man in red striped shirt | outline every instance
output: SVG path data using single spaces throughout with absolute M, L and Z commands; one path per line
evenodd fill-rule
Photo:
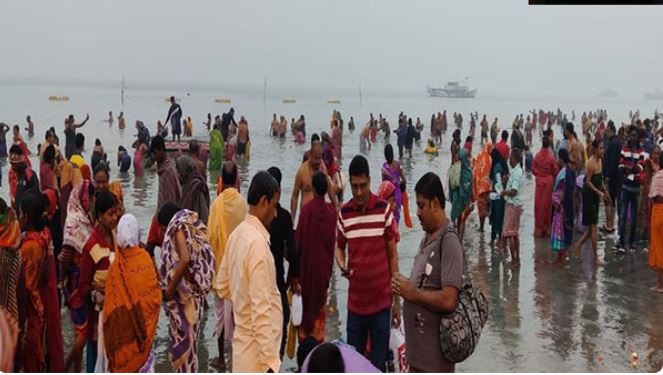
M 336 261 L 342 273 L 349 281 L 348 304 L 347 341 L 360 353 L 364 353 L 369 333 L 371 340 L 371 363 L 385 373 L 389 346 L 390 328 L 392 321 L 394 326 L 400 325 L 400 302 L 392 293 L 390 278 L 399 273 L 397 251 L 391 224 L 394 219 L 390 212 L 388 202 L 380 199 L 370 191 L 370 177 L 368 161 L 362 156 L 357 154 L 350 163 L 349 172 L 353 198 L 342 206 L 338 222 Z M 346 264 L 346 245 L 348 250 Z

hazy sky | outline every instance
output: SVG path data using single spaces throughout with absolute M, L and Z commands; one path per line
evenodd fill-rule
M 0 7 L 0 78 L 4 80 L 38 79 L 119 80 L 123 74 L 132 82 L 239 84 L 261 85 L 266 76 L 272 85 L 355 87 L 361 82 L 365 87 L 418 89 L 454 78 L 469 76 L 473 84 L 486 93 L 595 93 L 611 86 L 624 94 L 641 95 L 644 91 L 663 86 L 663 6 L 608 7 L 604 6 L 541 7 L 527 6 L 527 0 L 330 0 L 326 1 L 258 0 L 227 1 L 223 0 L 120 0 L 106 1 L 64 0 L 56 1 L 2 0 Z

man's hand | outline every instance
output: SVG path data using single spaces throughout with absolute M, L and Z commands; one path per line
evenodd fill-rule
M 354 272 L 353 270 L 346 268 L 348 267 L 340 266 L 339 264 L 339 268 L 341 271 L 342 276 L 348 279 L 353 276 Z
M 392 288 L 395 294 L 407 300 L 412 300 L 413 296 L 416 291 L 416 288 L 412 282 L 407 278 L 399 273 L 392 278 Z

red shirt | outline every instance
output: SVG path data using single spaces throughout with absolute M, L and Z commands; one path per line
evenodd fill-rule
M 497 149 L 504 158 L 504 159 L 508 161 L 509 159 L 510 148 L 506 141 L 502 140 L 495 145 L 495 149 Z
M 391 276 L 389 270 L 389 261 L 387 251 L 387 242 L 394 239 L 394 233 L 392 227 L 393 218 L 387 202 L 370 193 L 368 205 L 365 212 L 361 212 L 353 199 L 342 206 L 338 221 L 337 240 L 337 246 L 342 249 L 348 248 L 348 269 L 354 272 L 349 281 L 348 310 L 354 314 L 361 315 L 369 315 L 377 313 L 391 307 L 392 301 Z

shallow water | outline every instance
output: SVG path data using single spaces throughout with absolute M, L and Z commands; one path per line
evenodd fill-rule
M 561 372 L 656 371 L 663 365 L 663 297 L 647 290 L 655 281 L 655 274 L 646 266 L 647 252 L 641 249 L 624 255 L 615 255 L 612 250 L 613 238 L 600 237 L 599 252 L 602 264 L 597 270 L 592 264 L 588 247 L 564 269 L 553 268 L 549 263 L 551 256 L 547 241 L 533 238 L 533 179 L 527 179 L 524 186 L 525 205 L 521 223 L 521 269 L 510 269 L 489 245 L 489 233 L 479 233 L 476 213 L 469 218 L 464 243 L 466 272 L 484 292 L 490 301 L 490 316 L 477 350 L 469 360 L 456 366 L 458 372 L 525 372 L 552 371 Z M 184 112 L 194 118 L 194 136 L 205 137 L 202 122 L 207 113 L 220 114 L 231 106 L 213 103 L 215 97 L 231 97 L 237 114 L 246 116 L 250 123 L 252 144 L 250 163 L 241 167 L 242 192 L 246 194 L 251 175 L 276 164 L 283 172 L 282 205 L 288 209 L 295 173 L 306 147 L 294 144 L 291 138 L 279 140 L 267 136 L 272 113 L 284 114 L 288 119 L 305 113 L 309 133 L 327 130 L 332 109 L 340 109 L 346 122 L 353 115 L 358 128 L 367 121 L 369 113 L 383 113 L 393 126 L 401 109 L 410 116 L 421 117 L 426 129 L 422 136 L 427 139 L 431 113 L 447 109 L 449 119 L 455 110 L 463 113 L 467 130 L 470 111 L 486 112 L 490 120 L 499 115 L 502 127 L 509 127 L 514 116 L 534 108 L 574 110 L 579 117 L 583 110 L 605 108 L 619 122 L 627 117 L 628 110 L 641 108 L 643 115 L 653 113 L 653 104 L 636 100 L 606 101 L 587 99 L 478 98 L 473 100 L 447 100 L 415 95 L 365 95 L 360 106 L 357 98 L 341 96 L 331 91 L 271 91 L 264 107 L 262 91 L 243 90 L 211 92 L 193 90 L 190 97 L 178 92 Z M 86 135 L 86 144 L 90 150 L 96 137 L 100 138 L 114 164 L 118 145 L 130 146 L 135 131 L 132 125 L 137 118 L 143 120 L 154 133 L 157 120 L 165 118 L 168 105 L 163 99 L 172 92 L 149 90 L 130 90 L 124 108 L 128 129 L 118 130 L 116 120 L 112 127 L 102 122 L 111 108 L 116 117 L 120 110 L 119 90 L 84 87 L 2 86 L 0 90 L 0 121 L 24 126 L 25 114 L 31 114 L 36 127 L 34 139 L 26 139 L 33 153 L 48 127 L 55 126 L 63 145 L 63 118 L 73 112 L 79 122 L 89 110 L 92 120 L 79 131 Z M 154 173 L 147 171 L 144 178 L 137 179 L 131 174 L 120 174 L 115 167 L 110 176 L 122 182 L 127 210 L 137 216 L 145 234 L 156 202 L 158 182 Z M 430 170 L 443 176 L 449 164 L 449 132 L 445 135 L 440 157 L 423 155 L 423 147 L 415 147 L 413 160 L 403 160 L 410 194 L 418 178 Z M 330 292 L 326 335 L 328 339 L 345 338 L 347 282 L 335 271 Z M 412 231 L 402 227 L 399 248 L 401 273 L 408 274 L 423 233 L 415 218 Z M 214 324 L 213 308 L 207 311 L 199 348 L 200 372 L 210 371 L 208 361 L 219 353 L 213 336 Z M 158 371 L 169 371 L 167 321 L 162 311 L 156 341 Z M 379 140 L 367 156 L 374 176 L 372 186 L 377 188 L 385 141 Z M 345 129 L 343 167 L 358 151 L 358 132 L 350 133 Z M 63 323 L 67 350 L 73 338 L 67 312 L 63 310 Z M 2 197 L 8 198 L 7 165 L 3 161 Z M 69 95 L 70 102 L 48 102 L 48 95 Z M 294 360 L 285 359 L 281 371 L 293 371 L 296 366 Z M 218 172 L 210 171 L 210 189 L 213 193 Z M 284 97 L 296 97 L 296 104 L 282 104 Z M 631 352 L 639 355 L 637 367 L 631 365 Z M 341 99 L 343 104 L 330 106 L 327 99 Z M 535 151 L 540 143 L 535 135 Z M 474 145 L 474 153 L 478 152 L 478 140 Z

